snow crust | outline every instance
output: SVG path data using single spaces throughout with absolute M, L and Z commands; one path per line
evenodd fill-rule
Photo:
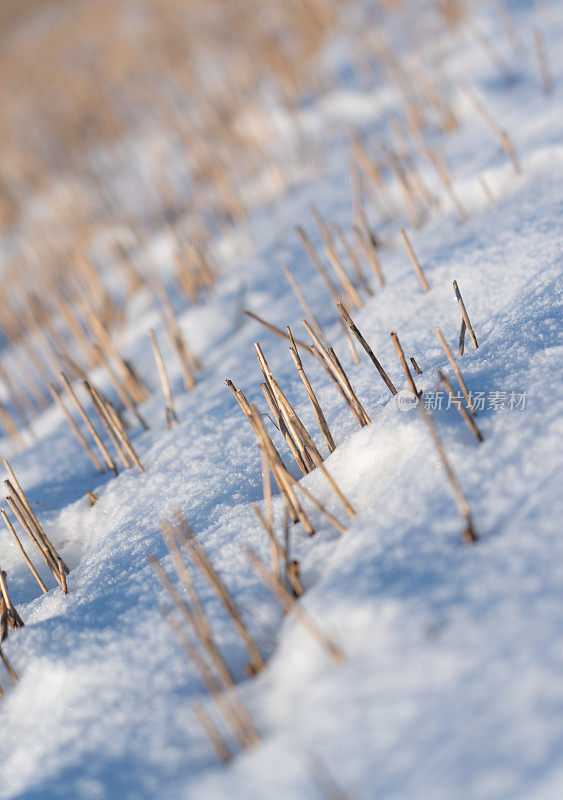
M 21 679 L 0 702 L 0 800 L 40 800 L 320 799 L 319 762 L 347 797 L 393 800 L 555 800 L 563 795 L 563 561 L 561 467 L 561 276 L 563 25 L 560 4 L 546 2 L 549 25 L 544 31 L 554 77 L 554 95 L 542 95 L 530 32 L 536 12 L 529 3 L 511 4 L 528 52 L 515 64 L 516 83 L 502 86 L 474 42 L 462 42 L 450 62 L 452 78 L 463 73 L 510 132 L 523 165 L 518 177 L 482 122 L 459 97 L 463 126 L 446 140 L 446 149 L 469 220 L 462 226 L 437 183 L 443 211 L 410 236 L 432 290 L 423 294 L 397 234 L 384 233 L 381 263 L 388 283 L 353 317 L 399 389 L 407 386 L 389 334 L 393 329 L 424 371 L 416 384 L 431 393 L 440 367 L 453 376 L 433 330 L 439 325 L 454 352 L 460 320 L 451 282 L 458 281 L 481 347 L 459 359 L 471 391 L 526 393 L 526 409 L 486 409 L 477 416 L 485 441 L 479 445 L 454 408 L 433 413 L 435 423 L 470 504 L 480 542 L 472 548 L 461 545 L 462 521 L 426 428 L 417 411 L 402 413 L 363 352 L 354 366 L 322 283 L 301 249 L 293 226 L 304 223 L 317 243 L 307 204 L 315 202 L 326 219 L 349 225 L 351 192 L 345 143 L 332 142 L 326 172 L 310 179 L 252 220 L 255 251 L 238 260 L 202 305 L 182 313 L 181 326 L 204 368 L 194 392 L 181 393 L 181 376 L 170 368 L 180 427 L 164 432 L 164 413 L 146 331 L 155 325 L 168 364 L 173 365 L 151 296 L 140 296 L 121 346 L 156 392 L 142 409 L 152 428 L 132 437 L 147 472 L 125 471 L 116 479 L 97 475 L 56 409 L 46 411 L 37 427 L 37 442 L 10 461 L 42 522 L 71 568 L 68 597 L 55 588 L 42 598 L 6 533 L 0 540 L 0 561 L 11 577 L 12 596 L 27 626 L 9 639 L 5 649 Z M 261 500 L 260 456 L 250 430 L 223 381 L 228 377 L 263 409 L 253 342 L 259 339 L 273 371 L 324 453 L 314 418 L 284 342 L 235 312 L 243 285 L 247 307 L 303 339 L 302 315 L 280 267 L 287 262 L 326 328 L 373 423 L 361 431 L 314 361 L 304 362 L 338 446 L 325 462 L 358 513 L 341 537 L 314 511 L 315 537 L 310 539 L 296 527 L 291 538 L 307 590 L 301 604 L 344 651 L 348 663 L 339 669 L 291 615 L 286 616 L 248 567 L 243 548 L 250 546 L 267 559 L 269 550 L 250 505 Z M 197 583 L 219 643 L 263 742 L 221 767 L 189 706 L 207 695 L 159 612 L 168 600 L 146 561 L 149 553 L 167 560 L 158 522 L 180 507 L 227 585 L 269 664 L 253 681 L 245 678 L 246 653 L 214 595 L 203 582 Z M 375 125 L 383 106 L 355 86 L 343 87 L 306 111 L 307 123 L 321 128 L 333 120 Z M 302 481 L 344 523 L 344 511 L 316 472 Z M 502 48 L 507 49 L 495 16 L 483 11 L 482 22 Z M 153 241 L 153 259 L 167 272 L 167 242 Z M 499 202 L 490 206 L 477 180 L 483 173 Z M 100 498 L 90 509 L 87 489 Z M 278 524 L 284 511 L 276 499 Z

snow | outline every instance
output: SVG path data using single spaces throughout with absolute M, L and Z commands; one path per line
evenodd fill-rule
M 434 422 L 470 505 L 479 542 L 471 547 L 462 545 L 463 522 L 420 413 L 401 411 L 362 350 L 354 366 L 339 327 L 335 310 L 300 245 L 293 226 L 303 224 L 318 245 L 307 204 L 315 201 L 325 219 L 349 225 L 351 196 L 346 147 L 335 129 L 326 172 L 308 179 L 251 220 L 255 250 L 236 261 L 202 305 L 183 312 L 180 323 L 204 368 L 195 390 L 182 394 L 180 373 L 169 369 L 180 426 L 164 431 L 164 406 L 146 332 L 154 325 L 168 365 L 173 363 L 150 295 L 141 295 L 122 347 L 155 392 L 141 408 L 152 428 L 132 437 L 146 471 L 127 470 L 115 478 L 97 475 L 56 408 L 44 412 L 36 427 L 37 441 L 10 461 L 36 512 L 71 568 L 68 597 L 57 588 L 42 597 L 6 533 L 1 541 L 0 560 L 26 628 L 11 635 L 4 648 L 21 680 L 0 702 L 0 799 L 99 799 L 322 798 L 319 775 L 324 772 L 350 798 L 441 800 L 553 800 L 563 795 L 563 645 L 562 641 L 563 565 L 561 465 L 560 217 L 563 204 L 561 117 L 563 19 L 557 2 L 544 3 L 551 23 L 545 31 L 554 77 L 555 95 L 542 95 L 529 31 L 535 12 L 527 2 L 512 5 L 528 50 L 512 86 L 504 87 L 474 41 L 463 41 L 450 57 L 451 79 L 464 75 L 513 137 L 524 173 L 518 177 L 490 133 L 460 96 L 461 129 L 445 140 L 458 194 L 471 217 L 462 226 L 430 169 L 426 174 L 443 207 L 423 228 L 408 232 L 431 289 L 424 294 L 395 229 L 385 229 L 381 261 L 388 285 L 352 315 L 398 389 L 407 388 L 389 333 L 396 329 L 406 353 L 415 356 L 424 371 L 416 386 L 432 393 L 440 367 L 454 378 L 433 329 L 439 326 L 455 352 L 460 317 L 451 282 L 457 279 L 480 344 L 476 352 L 468 339 L 460 365 L 470 391 L 527 393 L 525 409 L 485 409 L 476 419 L 486 441 L 479 445 L 454 408 L 433 413 Z M 358 513 L 351 521 L 317 470 L 302 481 L 348 529 L 341 537 L 318 512 L 310 513 L 317 533 L 310 539 L 295 525 L 291 541 L 307 592 L 299 603 L 346 654 L 347 664 L 339 668 L 291 614 L 286 616 L 247 564 L 246 546 L 268 558 L 268 544 L 251 507 L 262 498 L 259 454 L 249 427 L 223 381 L 228 377 L 264 410 L 253 342 L 259 340 L 273 372 L 325 453 L 285 343 L 235 311 L 243 285 L 247 307 L 303 339 L 302 315 L 280 266 L 287 262 L 326 329 L 373 424 L 360 429 L 315 362 L 302 355 L 338 447 L 325 463 Z M 207 694 L 163 618 L 159 607 L 170 603 L 146 559 L 155 553 L 171 571 L 158 523 L 181 509 L 230 591 L 268 662 L 264 672 L 251 680 L 244 676 L 248 655 L 216 597 L 202 580 L 197 584 L 219 645 L 263 741 L 222 767 L 190 709 Z M 356 87 L 339 87 L 319 102 L 317 125 L 378 124 L 378 103 L 368 103 Z M 166 242 L 154 241 L 151 256 L 167 271 Z M 491 207 L 477 181 L 484 173 L 498 202 Z M 480 21 L 502 42 L 499 25 L 483 10 Z M 284 513 L 279 498 L 274 502 L 279 531 Z M 99 499 L 91 509 L 85 494 L 90 489 Z

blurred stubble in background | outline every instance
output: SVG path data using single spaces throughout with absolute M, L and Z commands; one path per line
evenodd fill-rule
M 311 168 L 316 156 L 296 113 L 300 102 L 318 94 L 330 76 L 312 65 L 348 4 L 331 0 L 293 0 L 281 2 L 210 0 L 31 0 L 16 3 L 3 1 L 0 7 L 0 201 L 1 337 L 24 357 L 15 369 L 0 362 L 0 374 L 12 383 L 9 393 L 21 416 L 32 416 L 51 401 L 44 386 L 63 367 L 78 375 L 97 364 L 99 356 L 83 335 L 92 317 L 110 330 L 119 329 L 127 299 L 150 278 L 151 266 L 144 243 L 158 231 L 172 236 L 176 254 L 176 280 L 194 303 L 201 289 L 212 283 L 221 264 L 211 266 L 210 246 L 226 233 L 248 241 L 247 217 L 254 207 L 283 194 L 296 176 Z

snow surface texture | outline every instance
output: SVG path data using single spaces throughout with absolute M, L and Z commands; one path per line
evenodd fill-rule
M 204 304 L 181 315 L 182 328 L 203 364 L 203 374 L 191 394 L 180 393 L 180 373 L 170 375 L 181 426 L 165 433 L 162 403 L 145 331 L 158 320 L 150 297 L 142 298 L 122 347 L 156 391 L 142 409 L 152 428 L 133 437 L 147 472 L 126 471 L 116 479 L 97 475 L 55 408 L 42 417 L 37 445 L 10 460 L 35 509 L 71 568 L 68 597 L 56 589 L 41 597 L 6 534 L 0 552 L 24 626 L 4 646 L 21 680 L 0 702 L 0 799 L 181 798 L 323 798 L 319 775 L 325 772 L 348 798 L 554 800 L 563 796 L 563 560 L 561 470 L 560 218 L 563 205 L 562 84 L 563 72 L 563 20 L 558 2 L 542 4 L 554 83 L 553 96 L 542 94 L 530 31 L 538 13 L 529 3 L 515 4 L 514 16 L 528 49 L 516 65 L 516 82 L 504 87 L 474 42 L 461 42 L 449 65 L 453 78 L 464 75 L 511 134 L 523 167 L 520 176 L 466 101 L 458 97 L 463 126 L 446 140 L 446 149 L 469 220 L 461 225 L 444 195 L 442 212 L 410 236 L 432 290 L 424 294 L 397 234 L 384 239 L 381 258 L 388 285 L 353 316 L 399 390 L 407 387 L 389 335 L 395 329 L 408 356 L 414 354 L 423 371 L 416 384 L 431 393 L 440 367 L 454 380 L 433 329 L 439 326 L 455 352 L 460 316 L 451 283 L 457 279 L 481 347 L 475 352 L 469 340 L 460 367 L 471 391 L 527 393 L 526 409 L 484 409 L 477 421 L 486 441 L 479 445 L 454 408 L 433 415 L 446 451 L 467 496 L 480 540 L 473 548 L 461 544 L 463 525 L 438 455 L 418 411 L 402 412 L 363 352 L 354 366 L 322 283 L 301 249 L 293 226 L 303 222 L 312 233 L 308 204 L 315 201 L 326 220 L 349 224 L 351 192 L 346 170 L 347 148 L 334 144 L 326 174 L 311 180 L 252 222 L 256 251 L 234 266 Z M 260 459 L 252 432 L 223 382 L 227 376 L 263 409 L 253 342 L 259 339 L 276 377 L 312 432 L 315 421 L 284 343 L 248 319 L 233 316 L 244 284 L 246 306 L 304 339 L 300 311 L 280 268 L 288 263 L 329 334 L 373 423 L 360 430 L 316 364 L 302 357 L 339 446 L 325 462 L 358 513 L 340 537 L 318 513 L 311 513 L 318 534 L 309 540 L 298 526 L 292 532 L 293 555 L 299 559 L 306 593 L 300 603 L 345 652 L 347 664 L 338 668 L 291 614 L 286 616 L 249 568 L 243 549 L 248 545 L 267 559 L 270 551 L 250 505 L 261 500 Z M 222 767 L 190 708 L 206 696 L 200 681 L 159 612 L 169 601 L 146 560 L 154 552 L 170 568 L 158 524 L 180 507 L 234 597 L 269 664 L 251 681 L 244 677 L 247 654 L 216 599 L 204 582 L 198 584 L 217 639 L 263 742 Z M 347 121 L 375 122 L 382 108 L 350 87 L 307 110 L 307 124 L 322 127 L 340 114 Z M 302 481 L 344 523 L 344 511 L 317 471 Z M 481 22 L 506 51 L 498 21 L 485 15 Z M 490 205 L 477 180 L 484 173 L 498 202 Z M 100 498 L 92 509 L 84 496 L 89 489 Z M 283 514 L 279 497 L 274 506 L 279 527 Z M 153 243 L 167 260 L 165 240 Z

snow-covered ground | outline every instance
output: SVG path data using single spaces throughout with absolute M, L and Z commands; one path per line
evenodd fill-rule
M 202 304 L 181 313 L 181 327 L 203 366 L 195 390 L 184 394 L 149 290 L 139 292 L 120 346 L 155 392 L 141 408 L 151 427 L 131 434 L 146 471 L 126 470 L 116 478 L 97 474 L 55 406 L 36 422 L 37 442 L 9 460 L 44 526 L 70 566 L 68 597 L 57 588 L 42 596 L 6 532 L 0 540 L 0 560 L 25 627 L 11 635 L 4 648 L 21 680 L 12 688 L 2 672 L 0 798 L 99 800 L 320 798 L 333 797 L 433 800 L 555 800 L 563 795 L 563 562 L 561 468 L 561 216 L 563 208 L 563 14 L 557 1 L 510 4 L 526 50 L 514 56 L 497 17 L 484 8 L 478 22 L 513 66 L 515 78 L 507 87 L 475 38 L 460 36 L 446 62 L 451 81 L 466 80 L 512 137 L 523 171 L 519 175 L 462 92 L 454 96 L 461 128 L 440 140 L 450 162 L 456 191 L 470 218 L 462 224 L 429 164 L 422 173 L 441 205 L 423 227 L 408 232 L 431 289 L 423 292 L 395 226 L 382 227 L 380 258 L 387 284 L 352 315 L 398 389 L 408 388 L 389 333 L 396 330 L 408 358 L 413 354 L 424 373 L 415 380 L 431 404 L 440 367 L 458 388 L 434 330 L 439 326 L 455 354 L 461 317 L 451 284 L 457 280 L 480 345 L 457 359 L 470 391 L 485 393 L 477 421 L 485 441 L 479 444 L 455 408 L 432 409 L 433 420 L 468 500 L 479 541 L 473 547 L 462 544 L 463 525 L 441 461 L 418 410 L 401 411 L 362 349 L 354 365 L 331 300 L 300 244 L 294 226 L 301 223 L 320 245 L 308 205 L 313 202 L 326 220 L 351 226 L 350 150 L 341 133 L 354 122 L 371 132 L 396 100 L 390 88 L 367 90 L 343 83 L 303 113 L 303 125 L 323 137 L 327 165 L 250 219 L 255 248 L 232 264 Z M 261 465 L 254 435 L 224 382 L 228 377 L 265 411 L 253 342 L 258 340 L 278 380 L 325 455 L 326 451 L 286 343 L 239 313 L 242 292 L 246 307 L 307 341 L 300 309 L 281 269 L 288 263 L 333 344 L 373 424 L 360 429 L 316 362 L 303 353 L 305 367 L 318 395 L 338 448 L 324 461 L 358 514 L 350 520 L 318 470 L 301 480 L 348 529 L 342 536 L 314 509 L 310 513 L 317 534 L 310 539 L 297 524 L 291 531 L 292 555 L 299 560 L 305 593 L 300 603 L 343 651 L 347 663 L 337 667 L 313 637 L 277 603 L 248 566 L 246 546 L 269 559 L 269 545 L 251 506 L 262 499 Z M 238 605 L 268 664 L 255 679 L 244 676 L 248 654 L 212 590 L 202 581 L 197 583 L 216 638 L 262 741 L 222 766 L 190 708 L 198 700 L 214 713 L 200 679 L 160 613 L 169 600 L 146 559 L 154 553 L 173 574 L 158 524 L 181 509 Z M 161 393 L 146 331 L 153 326 L 163 345 L 180 425 L 166 432 Z M 542 93 L 532 30 L 538 23 L 544 32 L 553 76 L 553 94 Z M 168 270 L 167 239 L 153 241 L 154 260 Z M 275 498 L 276 531 L 282 530 L 283 505 Z M 491 204 L 478 181 L 484 175 L 496 201 Z M 277 435 L 275 439 L 288 466 L 291 456 Z M 88 489 L 99 498 L 90 508 Z

